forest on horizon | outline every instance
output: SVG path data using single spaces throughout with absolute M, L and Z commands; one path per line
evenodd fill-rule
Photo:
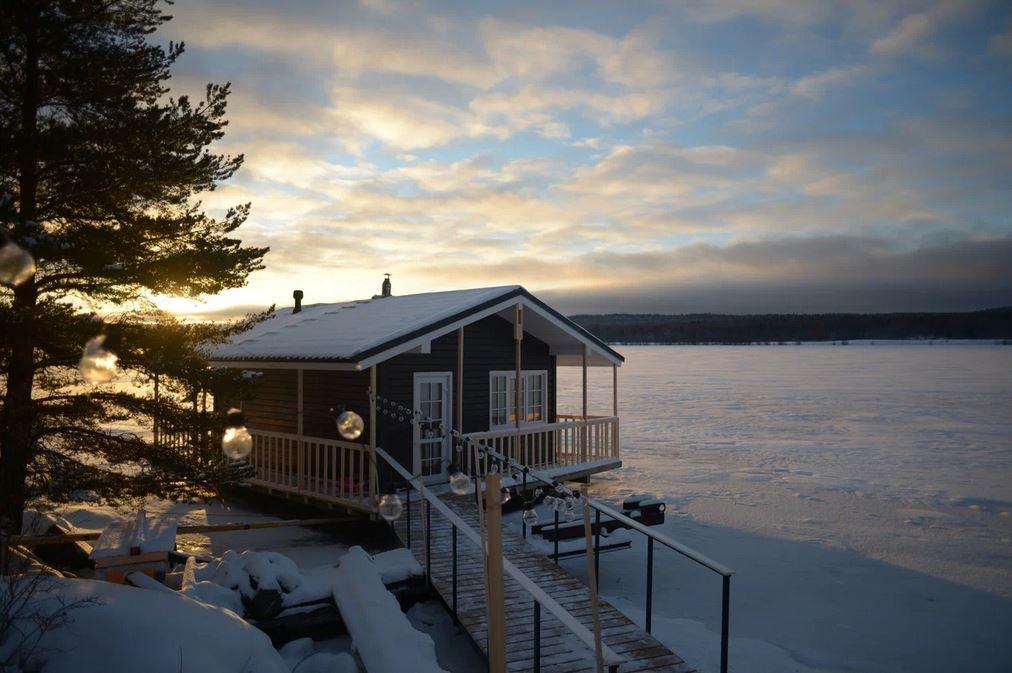
M 934 313 L 902 313 L 762 314 L 739 315 L 723 314 L 630 314 L 574 315 L 569 317 L 598 337 L 609 343 L 649 343 L 682 344 L 717 343 L 726 344 L 769 343 L 812 341 L 968 339 L 1012 340 L 1012 306 L 968 312 Z

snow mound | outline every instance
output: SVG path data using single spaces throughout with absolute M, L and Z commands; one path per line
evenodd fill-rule
M 31 632 L 30 615 L 54 615 L 66 604 L 90 600 L 89 604 L 70 610 L 65 621 L 43 635 L 30 660 L 22 669 L 46 673 L 79 673 L 83 671 L 102 671 L 106 673 L 179 673 L 289 673 L 289 669 L 267 636 L 228 611 L 207 605 L 170 591 L 157 591 L 92 580 L 54 578 L 46 580 L 31 598 L 16 627 Z M 0 661 L 6 661 L 24 645 L 16 629 L 11 629 L 0 647 Z M 6 590 L 8 579 L 0 577 L 0 590 Z
M 289 558 L 276 552 L 250 551 L 237 552 L 228 549 L 219 560 L 205 564 L 197 564 L 194 568 L 194 576 L 199 581 L 210 581 L 232 590 L 249 599 L 253 598 L 259 590 L 274 590 L 286 594 L 299 587 L 301 580 L 301 574 L 296 564 Z
M 354 643 L 354 647 L 369 673 L 401 673 L 406 670 L 418 673 L 447 673 L 438 665 L 434 643 L 431 637 L 414 629 L 396 600 L 383 583 L 380 569 L 373 560 L 361 547 L 355 546 L 342 558 L 333 589 L 334 598 Z
M 423 568 L 408 548 L 399 548 L 377 554 L 372 557 L 374 564 L 381 575 L 382 583 L 391 584 L 406 580 L 413 576 L 423 576 Z

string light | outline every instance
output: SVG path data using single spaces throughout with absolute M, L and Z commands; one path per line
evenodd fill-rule
M 0 246 L 0 283 L 12 287 L 18 286 L 36 274 L 36 264 L 34 259 L 28 251 L 12 241 L 8 240 Z
M 403 505 L 400 498 L 395 492 L 391 494 L 384 494 L 380 499 L 378 506 L 378 512 L 382 518 L 388 522 L 392 522 L 399 518 L 403 510 Z
M 350 410 L 342 409 L 336 418 L 336 425 L 339 433 L 345 440 L 353 440 L 358 438 L 362 435 L 365 425 L 361 416 L 355 412 Z
M 104 348 L 105 335 L 98 335 L 87 342 L 78 366 L 79 371 L 86 382 L 93 384 L 108 382 L 116 375 L 116 364 L 118 360 L 118 356 Z
M 505 504 L 512 499 L 512 495 L 509 489 L 505 487 L 501 487 L 501 498 L 500 503 Z
M 471 490 L 471 480 L 467 475 L 457 469 L 456 471 L 452 471 L 449 477 L 449 484 L 452 492 L 457 495 L 467 495 Z
M 222 439 L 222 450 L 227 457 L 233 460 L 241 460 L 247 457 L 252 450 L 253 440 L 245 425 L 244 416 L 241 410 L 233 408 L 226 413 L 226 427 Z

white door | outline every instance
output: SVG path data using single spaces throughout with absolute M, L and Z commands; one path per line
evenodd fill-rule
M 451 447 L 449 430 L 452 426 L 451 408 L 452 380 L 450 371 L 436 373 L 414 373 L 414 409 L 419 413 L 419 420 L 415 422 L 414 437 L 414 473 L 423 475 L 426 481 L 447 481 L 447 469 L 451 456 Z

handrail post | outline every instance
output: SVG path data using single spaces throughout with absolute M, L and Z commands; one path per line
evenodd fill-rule
M 406 515 L 406 544 L 408 549 L 411 549 L 411 488 L 409 484 L 406 490 L 406 501 L 405 505 Z
M 601 511 L 595 508 L 595 530 L 594 559 L 595 579 L 597 588 L 599 588 L 600 578 L 600 573 L 599 569 L 600 563 L 600 546 L 601 524 Z
M 554 511 L 554 547 L 553 558 L 556 565 L 559 565 L 559 538 L 560 534 L 559 529 L 559 515 L 558 511 Z
M 523 485 L 522 489 L 523 493 L 522 498 L 526 504 L 527 490 L 527 471 L 525 468 L 523 471 Z M 526 520 L 521 517 L 522 525 L 522 538 L 525 539 L 527 538 L 527 525 Z
M 541 665 L 541 607 L 539 602 L 535 598 L 534 605 L 534 667 L 533 669 L 534 673 L 540 673 Z
M 727 673 L 728 669 L 729 624 L 729 604 L 730 582 L 730 576 L 724 574 L 723 578 L 722 601 L 721 651 L 721 662 L 720 669 L 721 673 Z
M 458 546 L 456 525 L 451 522 L 452 538 L 452 595 L 453 615 L 454 621 L 458 621 L 458 582 L 457 559 Z
M 648 634 L 651 634 L 652 622 L 652 597 L 653 575 L 653 548 L 654 538 L 648 536 L 647 559 L 647 576 L 646 597 L 645 620 L 645 629 Z
M 425 568 L 427 584 L 430 589 L 432 588 L 431 563 L 431 504 L 427 499 L 425 502 L 425 558 L 426 568 Z

